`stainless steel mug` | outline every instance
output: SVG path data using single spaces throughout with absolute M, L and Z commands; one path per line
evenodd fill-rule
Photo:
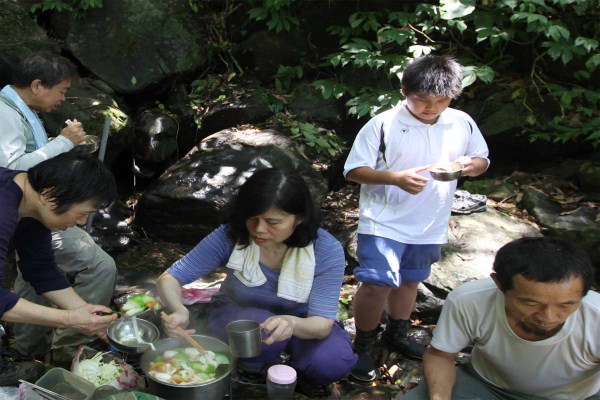
M 248 358 L 258 356 L 261 352 L 262 338 L 260 325 L 256 322 L 251 320 L 237 320 L 227 324 L 226 328 L 230 349 L 233 356 L 237 358 Z

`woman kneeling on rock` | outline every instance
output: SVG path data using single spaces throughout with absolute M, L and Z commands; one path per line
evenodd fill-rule
M 327 395 L 332 383 L 346 376 L 358 360 L 352 349 L 350 337 L 336 317 L 340 290 L 345 268 L 344 252 L 340 244 L 331 234 L 320 228 L 316 210 L 309 190 L 303 179 L 295 173 L 272 168 L 258 171 L 242 185 L 231 202 L 226 222 L 202 240 L 192 251 L 172 265 L 157 281 L 158 292 L 172 313 L 166 327 L 171 337 L 179 337 L 176 327 L 187 328 L 190 314 L 182 301 L 181 286 L 204 276 L 222 266 L 227 272 L 227 277 L 222 284 L 220 290 L 211 300 L 209 322 L 212 333 L 227 342 L 226 325 L 234 320 L 253 320 L 259 323 L 266 336 L 263 340 L 261 353 L 258 357 L 239 359 L 240 374 L 264 374 L 268 366 L 277 363 L 282 351 L 290 355 L 290 365 L 297 371 L 299 378 L 296 391 L 320 389 Z

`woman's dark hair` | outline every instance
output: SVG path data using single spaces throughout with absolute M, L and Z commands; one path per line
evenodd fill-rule
M 408 65 L 402 75 L 401 84 L 404 89 L 405 95 L 414 94 L 419 94 L 443 96 L 453 99 L 458 98 L 462 92 L 462 67 L 455 59 L 447 55 L 426 55 L 416 59 Z
M 581 277 L 583 282 L 583 296 L 587 293 L 593 282 L 593 269 L 589 256 L 582 250 L 566 240 L 548 237 L 525 237 L 513 241 L 500 248 L 496 255 L 493 266 L 501 290 L 505 292 L 513 288 L 513 276 L 520 275 L 531 281 L 552 283 L 563 282 L 573 278 Z
M 101 161 L 91 155 L 72 152 L 67 152 L 42 162 L 26 171 L 29 182 L 35 191 L 52 199 L 55 206 L 53 210 L 56 214 L 62 214 L 68 211 L 71 206 L 91 200 L 97 209 L 108 206 L 114 199 L 116 195 L 116 185 L 113 175 Z
M 19 88 L 24 88 L 29 86 L 34 80 L 39 79 L 45 88 L 50 88 L 58 84 L 67 79 L 75 80 L 78 76 L 77 68 L 70 60 L 62 56 L 47 52 L 39 52 L 30 55 L 22 61 L 17 70 L 15 71 L 12 84 Z
M 315 208 L 310 191 L 306 183 L 301 176 L 294 172 L 273 168 L 258 170 L 240 187 L 229 205 L 226 221 L 229 225 L 228 233 L 233 242 L 246 247 L 250 242 L 250 235 L 246 226 L 247 219 L 262 214 L 273 206 L 289 214 L 297 216 L 301 221 L 292 234 L 284 243 L 290 247 L 304 247 L 308 245 L 316 238 L 319 225 L 318 213 Z

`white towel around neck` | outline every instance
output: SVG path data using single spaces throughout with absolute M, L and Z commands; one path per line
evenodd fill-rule
M 302 303 L 307 303 L 311 290 L 314 277 L 315 263 L 314 248 L 311 242 L 308 246 L 301 248 L 289 248 L 285 254 L 278 282 L 278 287 L 277 296 L 286 299 Z M 249 287 L 254 287 L 262 285 L 266 282 L 266 278 L 261 269 L 259 264 L 260 256 L 260 248 L 252 239 L 250 245 L 244 248 L 236 244 L 226 266 L 234 270 L 234 275 L 245 285 Z

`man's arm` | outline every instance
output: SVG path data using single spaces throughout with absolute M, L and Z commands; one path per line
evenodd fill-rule
M 456 381 L 455 361 L 458 353 L 449 353 L 436 349 L 430 346 L 423 357 L 424 374 L 428 389 L 430 400 L 451 400 L 452 390 Z
M 101 337 L 106 337 L 106 330 L 112 321 L 116 320 L 118 315 L 114 314 L 103 316 L 97 315 L 98 312 L 111 313 L 111 309 L 101 305 L 84 304 L 76 308 L 65 310 L 42 306 L 20 298 L 14 306 L 2 314 L 2 320 L 10 322 L 27 323 L 57 328 L 74 328 L 88 335 L 96 334 Z M 65 293 L 65 290 L 56 291 L 55 294 Z M 59 303 L 64 303 L 64 301 L 59 301 Z
M 80 123 L 64 128 L 60 135 L 55 138 L 42 147 L 30 153 L 27 153 L 27 140 L 23 124 L 26 123 L 18 113 L 7 106 L 0 104 L 0 123 L 2 126 L 2 133 L 0 136 L 0 167 L 22 170 L 27 170 L 41 162 L 48 159 L 70 150 L 78 143 L 82 141 L 85 134 Z

